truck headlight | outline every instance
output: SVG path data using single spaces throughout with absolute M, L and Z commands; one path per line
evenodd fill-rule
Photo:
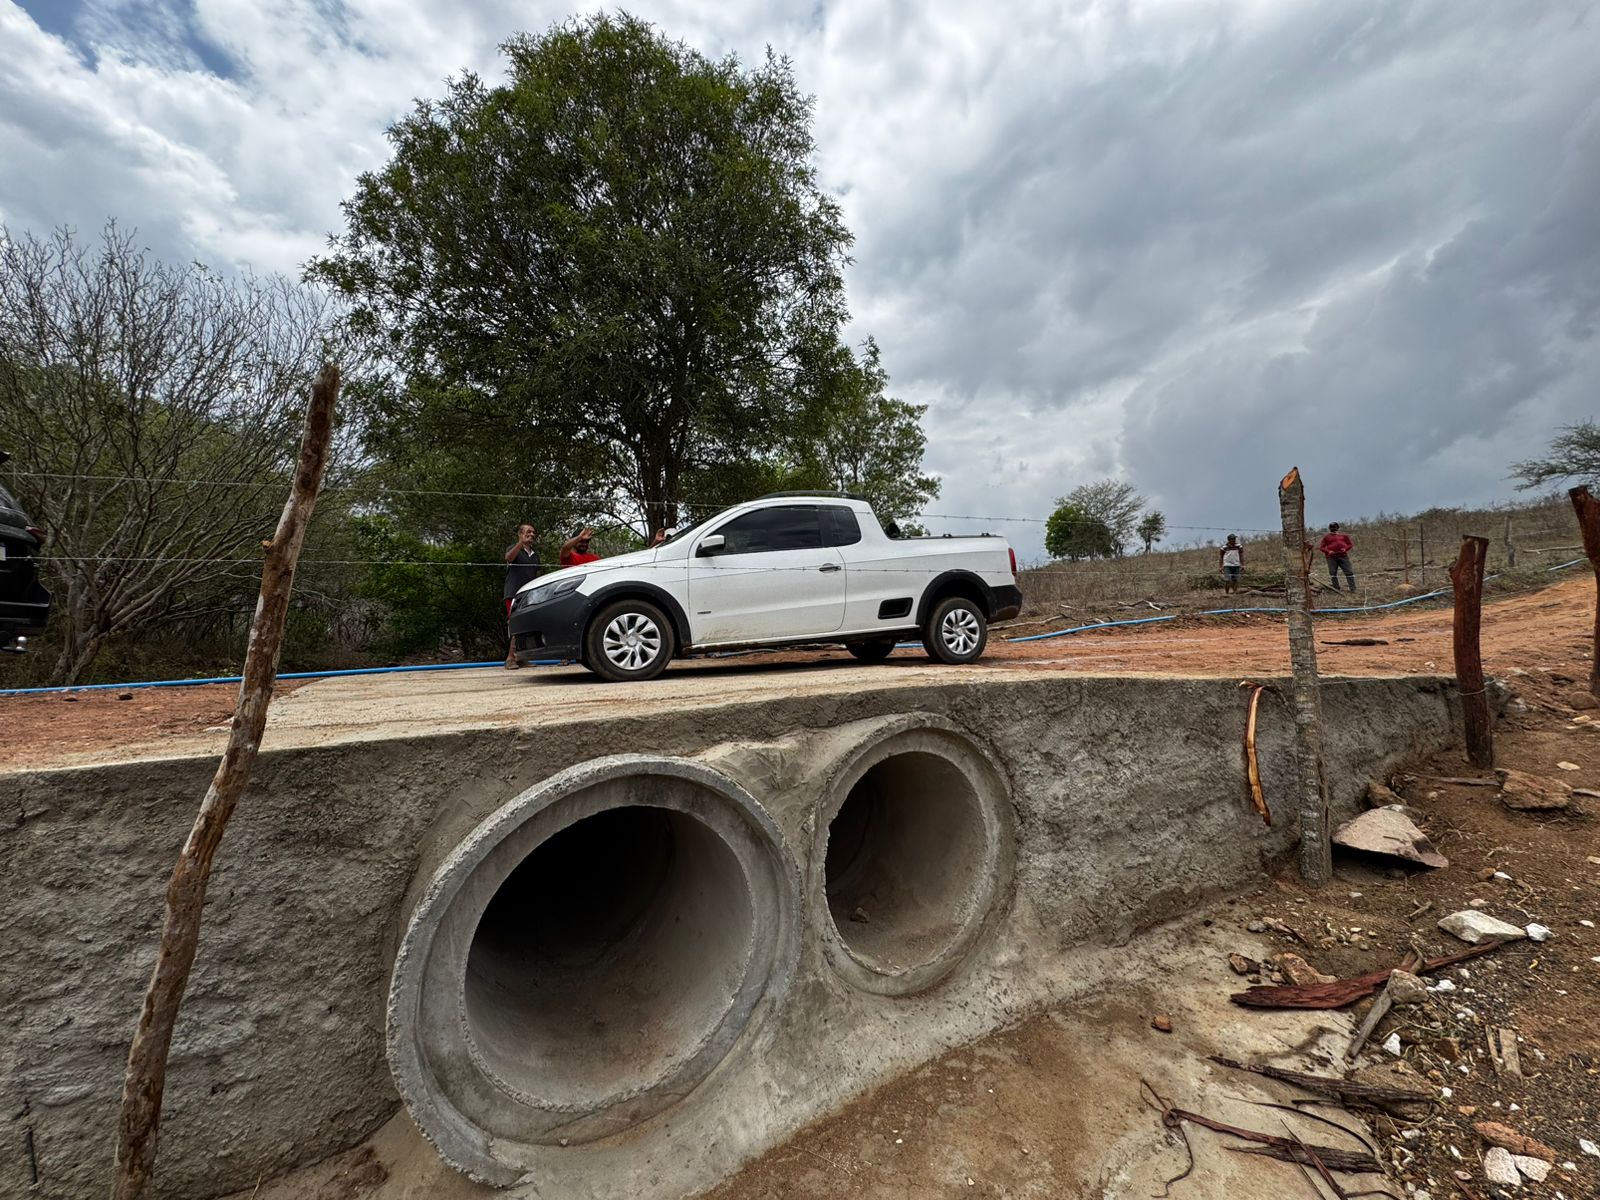
M 542 603 L 575 590 L 582 582 L 581 576 L 539 586 L 521 593 L 514 607 L 519 609 Z

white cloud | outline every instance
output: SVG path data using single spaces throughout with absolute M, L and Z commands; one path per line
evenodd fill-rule
M 858 238 L 849 283 L 857 333 L 877 336 L 898 395 L 929 404 L 930 464 L 947 479 L 937 511 L 1042 516 L 1055 495 L 1096 474 L 1124 471 L 1180 524 L 1258 524 L 1271 510 L 1271 485 L 1291 460 L 1305 467 L 1314 503 L 1350 513 L 1506 495 L 1505 464 L 1536 449 L 1558 424 L 1591 413 L 1600 354 L 1600 28 L 1579 0 L 1478 7 L 1452 0 L 1237 3 L 1218 0 L 1023 2 L 992 12 L 953 0 L 722 5 L 662 0 L 634 10 L 707 53 L 757 59 L 768 45 L 793 58 L 802 86 L 816 94 L 820 166 Z M 85 0 L 51 35 L 12 0 L 0 0 L 0 212 L 14 226 L 94 228 L 114 214 L 160 253 L 291 273 L 336 227 L 355 176 L 385 161 L 384 127 L 452 73 L 500 74 L 496 45 L 516 29 L 541 29 L 569 14 L 552 5 L 401 0 Z M 1007 526 L 1026 554 L 1039 552 L 1038 527 Z

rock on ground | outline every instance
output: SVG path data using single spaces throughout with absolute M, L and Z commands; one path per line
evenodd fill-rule
M 1505 1186 L 1520 1186 L 1522 1179 L 1512 1155 L 1502 1147 L 1492 1147 L 1485 1154 L 1483 1164 L 1485 1177 L 1492 1183 Z
M 1424 833 L 1403 813 L 1392 807 L 1371 809 L 1337 828 L 1332 837 L 1333 844 L 1349 849 L 1373 853 L 1434 868 L 1449 867 L 1449 860 L 1437 851 Z
M 1526 772 L 1500 767 L 1497 772 L 1501 782 L 1499 798 L 1506 807 L 1521 811 L 1561 810 L 1569 806 L 1571 798 L 1571 787 L 1558 781 L 1545 780 Z
M 1522 928 L 1473 909 L 1466 909 L 1449 915 L 1437 922 L 1438 928 L 1472 945 L 1477 945 L 1486 941 L 1502 939 L 1512 940 L 1525 938 L 1526 934 Z

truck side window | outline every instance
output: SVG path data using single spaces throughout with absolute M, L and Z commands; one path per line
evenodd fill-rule
M 826 506 L 822 509 L 825 543 L 829 546 L 846 546 L 858 543 L 861 539 L 860 527 L 854 512 L 848 508 L 837 506 Z
M 717 529 L 725 538 L 725 554 L 747 554 L 783 551 L 820 549 L 824 544 L 817 506 L 780 506 L 756 510 L 738 517 Z

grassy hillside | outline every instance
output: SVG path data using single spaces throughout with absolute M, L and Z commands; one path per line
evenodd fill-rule
M 1495 590 L 1535 586 L 1547 578 L 1542 569 L 1582 555 L 1574 512 L 1564 496 L 1521 505 L 1479 509 L 1432 509 L 1412 517 L 1383 515 L 1343 525 L 1356 544 L 1351 558 L 1358 586 L 1354 602 L 1378 603 L 1449 585 L 1446 569 L 1458 553 L 1463 534 L 1490 537 L 1489 571 L 1507 573 Z M 1147 610 L 1147 602 L 1180 609 L 1221 607 L 1223 597 L 1217 552 L 1228 531 L 1208 535 L 1198 534 L 1185 546 L 1111 560 L 1048 563 L 1022 570 L 1020 581 L 1026 600 L 1024 616 L 1129 616 L 1129 605 Z M 1280 535 L 1239 529 L 1245 549 L 1246 575 L 1239 599 L 1244 604 L 1265 604 L 1282 595 L 1283 555 Z M 1322 557 L 1317 555 L 1312 578 L 1325 589 L 1328 580 Z M 1313 528 L 1314 544 L 1324 527 Z

